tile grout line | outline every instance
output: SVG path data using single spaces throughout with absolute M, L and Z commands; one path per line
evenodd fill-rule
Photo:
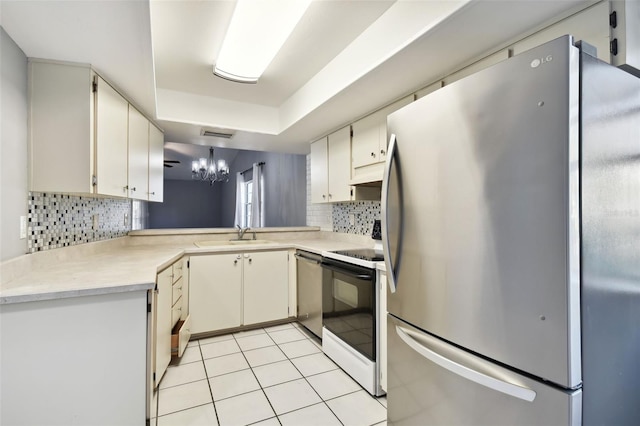
M 205 373 L 205 380 L 207 381 L 207 385 L 209 389 L 213 408 L 214 408 L 214 412 L 216 417 L 216 421 L 220 426 L 220 419 L 219 419 L 211 387 L 211 383 L 209 379 L 206 366 L 199 341 L 198 342 L 198 349 L 200 352 L 201 359 Z
M 275 345 L 270 345 L 246 350 L 251 351 L 274 346 L 285 355 L 285 359 L 266 363 L 255 367 L 260 367 L 275 364 L 287 360 L 294 368 L 311 388 L 338 421 L 341 425 L 345 425 L 342 421 L 326 402 L 359 392 L 364 389 L 363 388 L 350 392 L 330 398 L 325 400 L 316 390 L 309 381 L 308 379 L 292 361 L 296 359 L 323 353 L 320 347 L 313 340 L 315 337 L 310 336 L 298 327 L 294 326 L 279 330 L 275 330 L 275 332 L 294 329 L 303 335 L 302 339 L 279 343 L 277 343 L 266 329 L 262 328 L 263 333 L 258 333 L 248 336 L 244 336 L 239 338 L 257 336 L 266 334 Z M 269 417 L 265 419 L 259 420 L 251 424 L 257 423 L 275 418 L 281 425 L 280 415 L 285 415 L 308 408 L 312 406 L 321 404 L 318 402 L 283 413 L 277 414 L 265 391 L 265 388 L 258 379 L 253 367 L 249 362 L 245 354 L 245 350 L 241 348 L 238 342 L 238 337 L 231 333 L 231 339 L 219 340 L 222 342 L 232 340 L 237 344 L 243 357 L 247 363 L 262 392 L 276 417 Z M 284 344 L 305 341 L 310 339 L 310 343 L 321 351 L 290 358 L 286 353 L 279 345 Z M 212 391 L 211 383 L 209 379 L 202 351 L 202 346 L 199 341 L 197 345 L 205 373 L 205 378 L 209 387 L 212 403 L 218 424 L 221 424 L 219 419 Z M 341 369 L 336 364 L 336 368 L 329 370 L 308 375 L 312 377 Z M 160 389 L 158 387 L 158 403 L 156 406 L 156 426 L 158 421 L 160 395 L 159 394 Z M 297 378 L 296 379 L 288 380 L 284 382 L 274 384 L 266 387 L 268 388 L 295 381 L 301 379 Z M 245 392 L 222 399 L 220 401 L 257 391 L 255 390 Z M 222 374 L 213 377 L 219 377 L 247 369 L 242 369 Z M 379 401 L 378 397 L 370 396 L 375 400 L 386 410 L 387 408 Z M 216 356 L 208 359 L 213 359 L 234 354 L 233 353 Z M 175 385 L 162 389 L 167 389 L 180 385 Z M 176 411 L 177 412 L 196 407 L 190 407 L 185 409 Z M 373 426 L 378 425 L 380 422 L 370 424 Z M 208 404 L 202 404 L 198 406 L 207 405 Z M 209 344 L 214 343 L 218 342 L 210 342 Z M 186 365 L 194 362 L 183 364 Z M 194 382 L 181 384 L 182 385 Z M 384 423 L 386 419 L 381 422 Z
M 282 424 L 278 416 L 278 414 L 275 410 L 265 391 L 255 373 L 251 365 L 245 355 L 243 350 L 238 343 L 236 336 L 233 336 L 240 349 L 240 352 L 249 366 L 251 371 L 263 394 L 274 414 L 276 419 L 281 426 Z M 269 417 L 266 419 L 261 419 L 253 423 L 255 423 L 269 419 L 273 417 Z M 267 332 L 263 329 L 264 333 L 273 341 Z M 251 337 L 250 335 L 245 337 Z M 261 349 L 260 347 L 255 349 Z M 276 346 L 277 348 L 277 343 Z
M 285 352 L 280 349 L 285 355 L 285 356 L 307 383 L 320 399 L 321 401 L 334 416 L 342 426 L 344 426 L 344 423 L 342 421 L 326 402 L 322 397 L 307 379 L 307 377 L 302 373 Z M 306 340 L 311 340 L 308 336 Z M 311 344 L 315 344 L 312 341 Z M 311 353 L 307 355 L 312 355 Z M 295 410 L 290 412 L 297 411 Z M 317 404 L 312 404 L 315 405 Z M 302 407 L 305 408 L 307 407 Z

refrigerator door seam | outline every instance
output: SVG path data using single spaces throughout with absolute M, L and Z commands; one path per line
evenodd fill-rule
M 505 394 L 530 402 L 534 401 L 537 393 L 533 390 L 498 379 L 477 371 L 458 363 L 439 354 L 417 342 L 412 336 L 413 332 L 396 325 L 396 331 L 399 337 L 410 347 L 424 357 L 438 365 L 457 375 L 481 385 Z

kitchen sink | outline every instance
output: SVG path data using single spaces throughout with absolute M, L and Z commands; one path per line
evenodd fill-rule
M 231 245 L 242 245 L 263 244 L 270 243 L 273 241 L 260 239 L 252 240 L 246 239 L 248 240 L 242 240 L 222 240 L 202 241 L 193 243 L 198 247 L 201 248 L 220 246 Z
M 263 244 L 270 243 L 273 241 L 258 239 L 254 240 L 230 240 L 229 243 L 232 244 L 237 244 L 241 245 L 250 244 Z

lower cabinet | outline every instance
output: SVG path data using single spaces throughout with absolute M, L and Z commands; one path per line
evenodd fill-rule
M 157 275 L 156 288 L 152 295 L 152 323 L 153 331 L 151 355 L 152 374 L 151 378 L 154 389 L 158 385 L 166 370 L 171 360 L 172 355 L 182 356 L 190 337 L 190 318 L 188 312 L 185 312 L 183 301 L 188 288 L 188 283 L 183 277 L 182 271 L 184 261 L 181 259 L 162 271 Z
M 189 270 L 190 293 L 189 302 L 189 309 L 191 317 L 191 332 L 195 334 L 215 330 L 236 327 L 240 326 L 242 321 L 242 254 L 218 254 L 217 255 L 191 256 Z
M 269 251 L 197 256 L 191 256 L 189 270 L 189 309 L 191 320 L 191 330 L 193 334 L 209 332 L 286 318 L 288 317 L 288 251 Z
M 155 339 L 155 344 L 153 360 L 154 386 L 155 388 L 165 372 L 171 360 L 171 333 L 172 325 L 171 321 L 173 292 L 172 287 L 172 268 L 170 267 L 160 272 L 157 276 L 154 308 L 155 321 L 154 319 Z
M 288 318 L 288 251 L 273 251 L 244 254 L 244 262 L 243 266 L 244 274 L 243 309 L 243 324 L 247 325 L 280 319 Z

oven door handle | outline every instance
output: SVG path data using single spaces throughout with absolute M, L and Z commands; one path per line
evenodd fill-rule
M 336 267 L 332 265 L 322 262 L 321 265 L 324 268 L 337 272 L 344 274 L 357 279 L 364 280 L 372 280 L 374 275 L 370 274 L 361 274 L 355 273 L 345 269 Z

